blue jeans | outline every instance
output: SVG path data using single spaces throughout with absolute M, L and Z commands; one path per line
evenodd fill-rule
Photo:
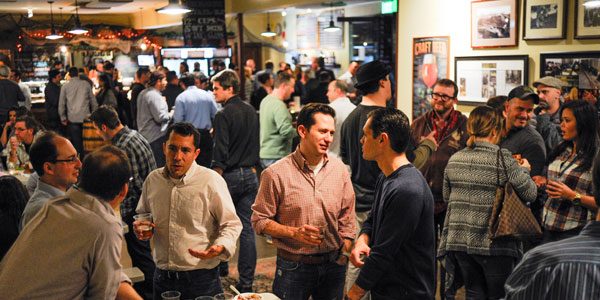
M 154 299 L 162 299 L 161 294 L 166 291 L 179 291 L 181 294 L 181 299 L 193 299 L 200 296 L 213 296 L 223 292 L 218 271 L 218 267 L 211 269 L 200 269 L 196 270 L 179 272 L 162 270 L 156 267 L 153 280 L 154 292 Z
M 236 212 L 242 223 L 243 227 L 240 237 L 240 242 L 238 263 L 239 281 L 237 288 L 243 292 L 248 292 L 252 290 L 253 281 L 256 265 L 257 255 L 255 241 L 255 236 L 250 219 L 252 214 L 252 206 L 256 197 L 258 186 L 258 179 L 255 168 L 237 168 L 223 173 L 223 177 L 226 182 L 236 210 Z
M 273 284 L 273 293 L 280 298 L 284 300 L 307 300 L 311 295 L 313 300 L 343 300 L 346 269 L 347 265 L 339 265 L 334 262 L 330 262 L 316 265 L 307 264 L 289 261 L 278 256 L 275 278 Z
M 505 282 L 515 267 L 517 259 L 509 256 L 491 256 L 470 254 L 460 251 L 449 251 L 447 255 L 456 262 L 464 281 L 466 292 L 466 299 L 502 299 L 505 295 L 504 286 Z

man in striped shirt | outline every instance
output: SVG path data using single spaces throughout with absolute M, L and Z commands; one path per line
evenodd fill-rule
M 253 207 L 252 224 L 257 234 L 267 234 L 272 236 L 274 244 L 277 248 L 277 269 L 273 285 L 273 292 L 281 299 L 319 299 L 342 299 L 344 283 L 349 252 L 355 232 L 354 194 L 348 170 L 341 160 L 327 156 L 327 151 L 332 141 L 335 128 L 335 111 L 326 104 L 309 104 L 300 111 L 297 122 L 298 126 L 297 130 L 301 139 L 298 147 L 295 151 L 271 165 L 262 173 L 260 187 Z
M 600 298 L 600 214 L 596 214 L 596 220 L 588 223 L 583 229 L 578 236 L 542 245 L 526 253 L 521 262 L 515 269 L 507 281 L 505 285 L 507 299 L 576 299 L 583 300 Z M 600 206 L 600 156 L 597 156 L 594 163 L 593 176 L 594 193 L 596 204 Z

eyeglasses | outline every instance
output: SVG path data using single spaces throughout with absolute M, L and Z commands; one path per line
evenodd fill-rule
M 440 100 L 440 99 L 445 102 L 454 99 L 454 98 L 455 97 L 442 94 L 436 93 L 431 93 L 431 97 L 436 100 Z
M 80 156 L 78 153 L 77 155 L 70 157 L 72 158 L 64 159 L 56 159 L 50 162 L 56 163 L 61 162 L 70 163 L 74 163 L 78 161 L 80 161 Z

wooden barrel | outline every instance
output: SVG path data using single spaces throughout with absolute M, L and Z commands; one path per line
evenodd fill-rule
M 85 154 L 87 154 L 105 145 L 110 144 L 102 139 L 102 138 L 96 131 L 91 120 L 86 119 L 83 124 L 83 131 L 82 135 L 83 141 L 83 146 Z

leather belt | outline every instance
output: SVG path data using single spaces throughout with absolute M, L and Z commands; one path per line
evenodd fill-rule
M 277 249 L 277 255 L 283 259 L 290 261 L 302 263 L 307 264 L 322 264 L 330 262 L 335 262 L 339 255 L 339 251 L 333 251 L 324 253 L 312 254 L 309 255 L 295 254 L 289 252 L 281 249 Z

